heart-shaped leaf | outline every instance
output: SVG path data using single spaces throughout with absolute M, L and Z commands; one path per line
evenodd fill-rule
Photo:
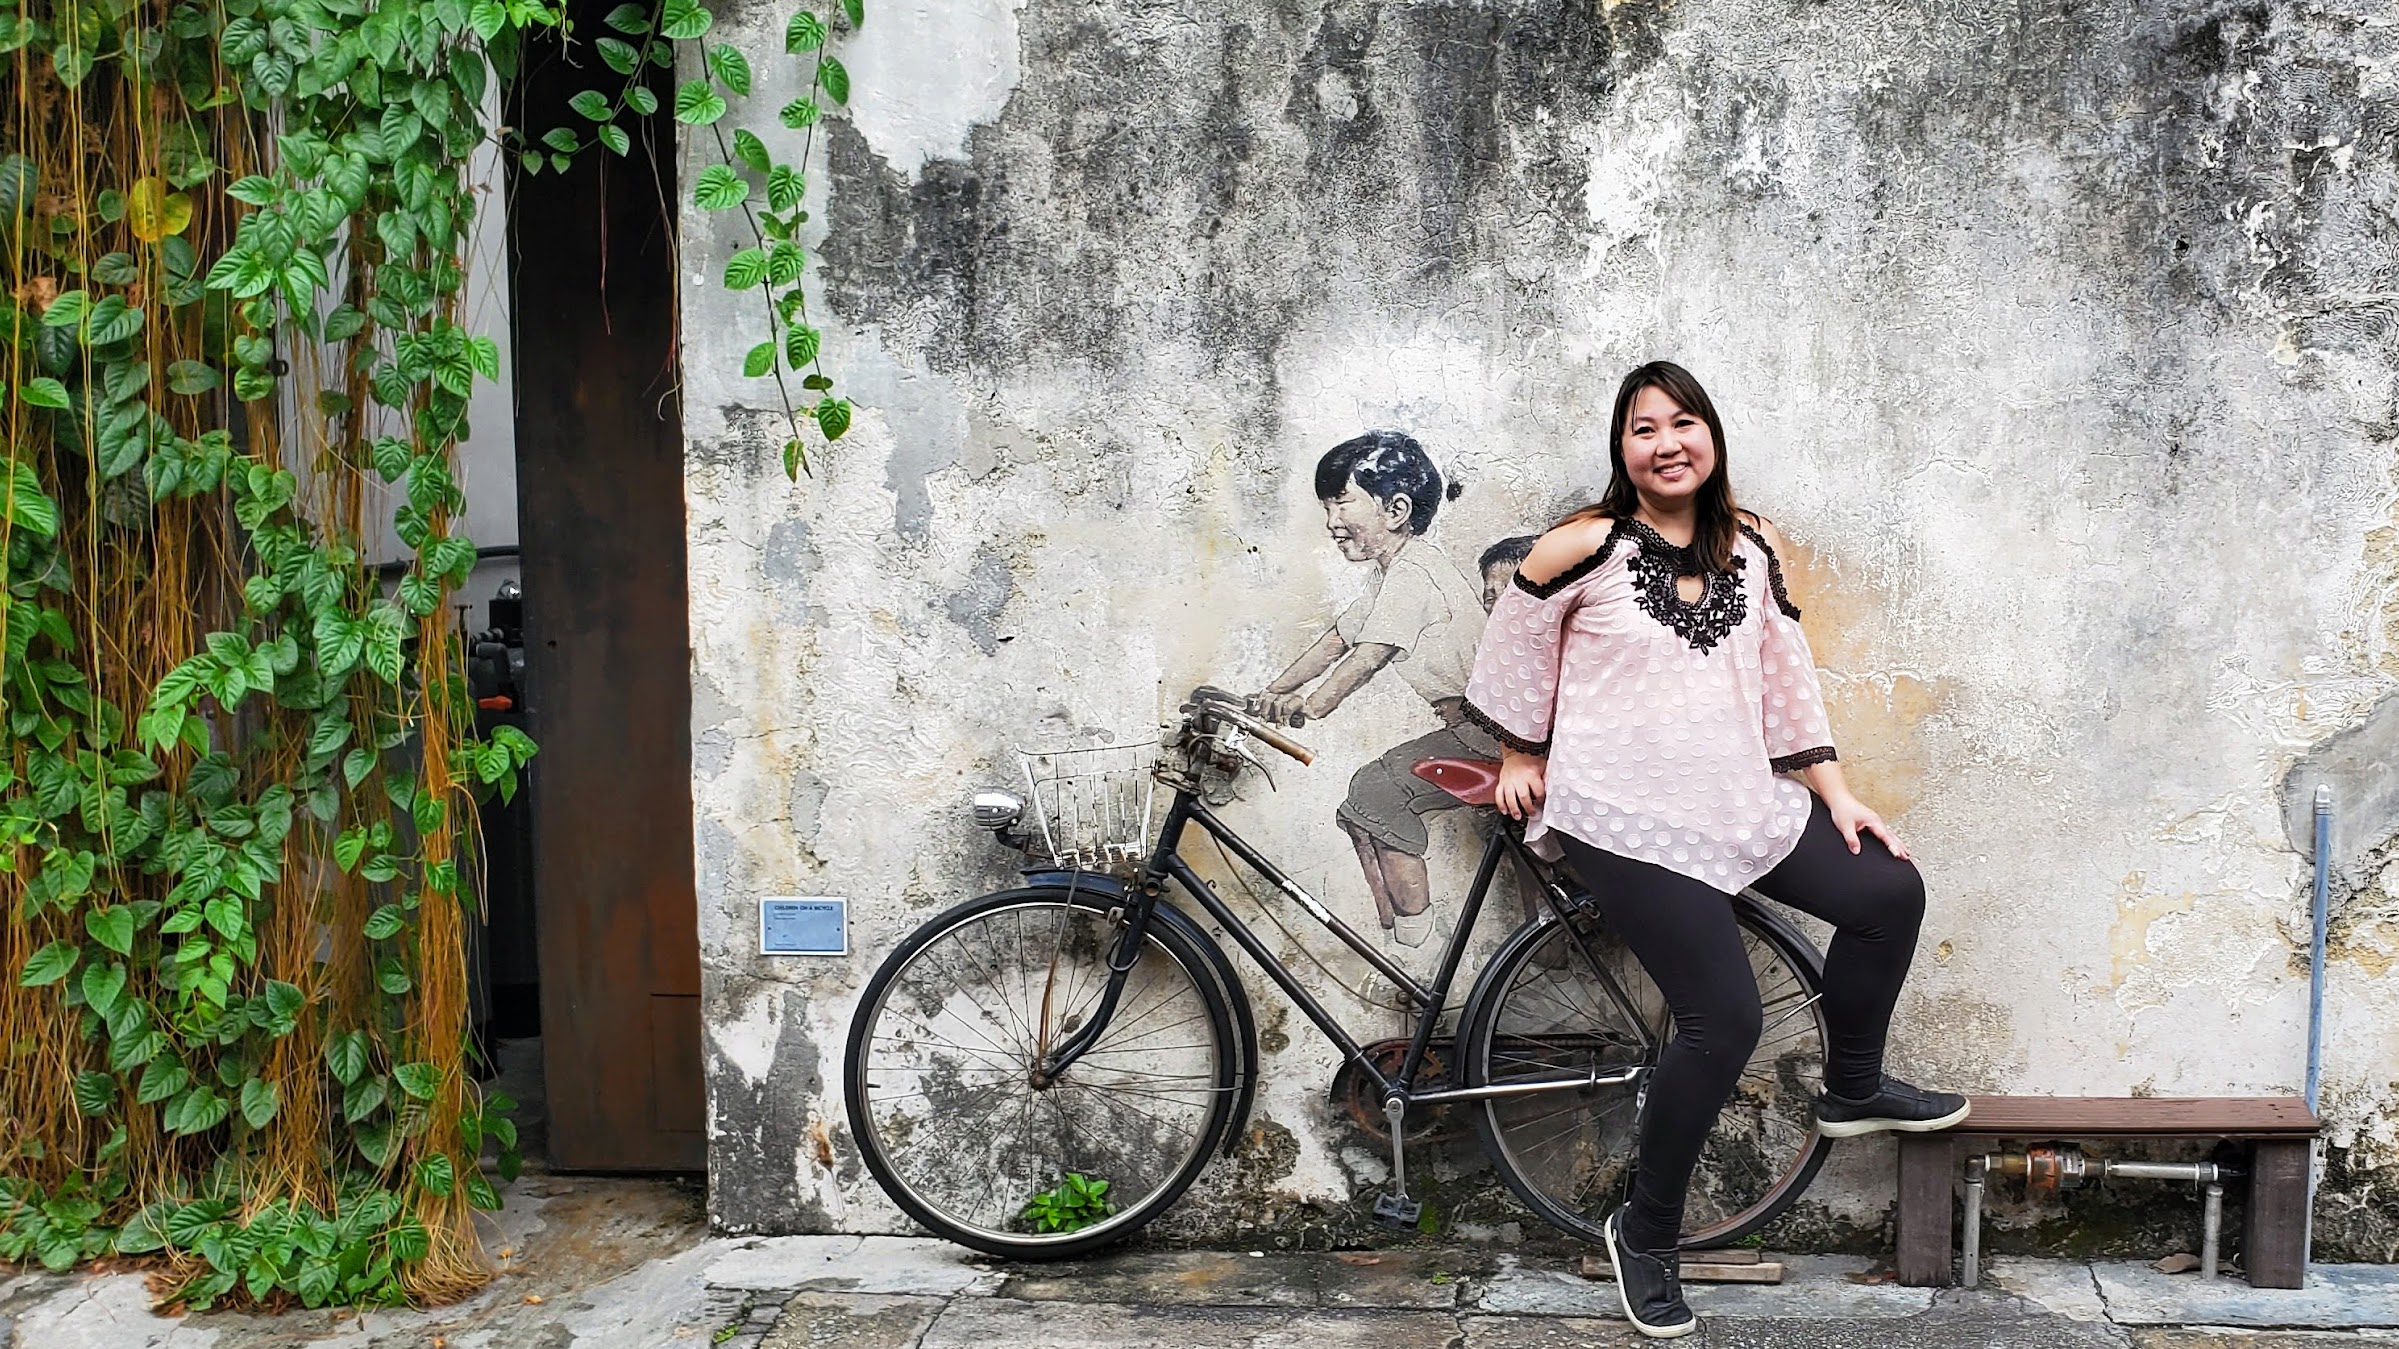
M 749 200 L 751 190 L 747 181 L 728 164 L 712 164 L 701 171 L 694 182 L 694 202 L 704 210 L 717 211 L 739 207 Z
M 692 125 L 709 125 L 720 119 L 727 110 L 726 100 L 705 80 L 692 80 L 685 83 L 677 90 L 673 114 L 677 122 Z
M 697 0 L 667 0 L 661 11 L 660 33 L 665 37 L 680 41 L 698 38 L 709 31 L 713 23 L 713 14 Z
M 182 234 L 189 226 L 194 214 L 193 203 L 186 194 L 171 190 L 168 184 L 158 177 L 144 177 L 137 180 L 126 193 L 126 223 L 135 237 L 145 242 L 157 242 L 169 236 Z

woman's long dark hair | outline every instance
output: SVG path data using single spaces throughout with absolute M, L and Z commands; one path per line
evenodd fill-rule
M 1600 500 L 1568 515 L 1561 523 L 1605 516 L 1621 520 L 1633 518 L 1639 504 L 1638 494 L 1627 473 L 1622 445 L 1633 401 L 1641 389 L 1655 387 L 1709 428 L 1715 449 L 1715 467 L 1698 491 L 1696 524 L 1691 547 L 1705 573 L 1730 570 L 1737 542 L 1740 515 L 1730 483 L 1725 435 L 1718 412 L 1699 380 L 1684 368 L 1669 361 L 1653 361 L 1637 367 L 1624 378 L 1615 401 L 1609 440 L 1611 478 Z

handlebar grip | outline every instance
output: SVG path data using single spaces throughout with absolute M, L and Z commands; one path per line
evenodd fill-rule
M 1191 703 L 1241 727 L 1261 741 L 1305 766 L 1313 764 L 1313 753 L 1308 748 L 1286 735 L 1247 707 L 1248 700 L 1214 686 L 1202 685 L 1193 691 Z M 1304 724 L 1305 714 L 1294 713 L 1291 719 L 1294 725 Z
M 1304 766 L 1313 764 L 1313 753 L 1303 745 L 1278 731 L 1263 721 L 1248 719 L 1252 722 L 1248 729 L 1258 739 L 1299 762 Z

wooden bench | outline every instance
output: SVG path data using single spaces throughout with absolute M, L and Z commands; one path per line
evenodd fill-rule
M 1947 1286 L 1953 1283 L 1953 1189 L 1960 1183 L 1963 1161 L 2004 1141 L 2024 1143 L 2118 1139 L 2232 1140 L 2249 1145 L 2243 1258 L 2250 1285 L 2263 1288 L 2303 1287 L 2307 1257 L 2312 1141 L 2319 1132 L 2319 1121 L 2300 1097 L 2196 1098 L 2100 1098 L 2008 1096 L 1972 1098 L 1969 1118 L 1954 1129 L 1936 1134 L 1899 1134 L 1897 1252 L 1898 1281 L 1908 1286 Z

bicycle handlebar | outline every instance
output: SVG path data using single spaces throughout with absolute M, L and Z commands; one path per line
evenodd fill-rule
M 1256 738 L 1304 765 L 1313 764 L 1313 753 L 1308 748 L 1262 720 L 1243 712 L 1236 712 L 1228 708 L 1217 708 L 1217 713 L 1245 729 Z
M 1210 686 L 1203 686 L 1193 692 L 1192 703 L 1201 708 L 1209 715 L 1218 717 L 1240 728 L 1259 740 L 1305 766 L 1313 763 L 1313 752 L 1278 728 L 1249 712 L 1241 697 Z

